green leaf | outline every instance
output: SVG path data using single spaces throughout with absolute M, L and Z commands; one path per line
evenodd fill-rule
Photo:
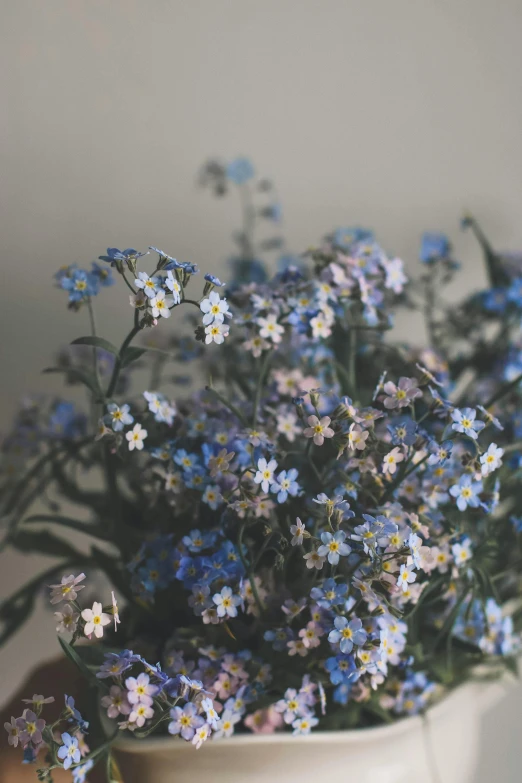
M 118 356 L 119 351 L 117 347 L 109 341 L 100 337 L 89 335 L 91 336 L 84 336 L 76 339 L 71 342 L 71 345 L 88 345 L 102 349 L 116 356 Z
M 34 515 L 23 520 L 23 524 L 43 523 L 60 525 L 77 531 L 84 534 L 94 536 L 104 540 L 108 540 L 107 531 L 100 525 L 86 522 L 82 522 L 74 519 L 62 516 L 44 515 Z
M 98 399 L 102 394 L 96 379 L 94 375 L 91 373 L 79 368 L 51 367 L 43 370 L 44 374 L 65 374 L 69 379 L 77 381 L 86 386 Z
M 120 359 L 121 367 L 123 369 L 139 359 L 146 353 L 148 349 L 140 347 L 130 346 L 124 352 Z
M 47 531 L 42 531 L 32 532 L 22 530 L 18 530 L 9 537 L 9 541 L 15 548 L 24 553 L 35 552 L 46 555 L 76 559 L 83 556 L 64 540 Z
M 102 680 L 98 679 L 88 666 L 86 665 L 72 645 L 59 636 L 58 639 L 61 646 L 66 656 L 70 659 L 83 675 L 85 678 L 91 685 L 103 690 L 107 691 L 108 689 L 107 685 Z
M 123 777 L 117 762 L 115 758 L 109 750 L 107 758 L 107 779 L 109 783 L 124 783 Z

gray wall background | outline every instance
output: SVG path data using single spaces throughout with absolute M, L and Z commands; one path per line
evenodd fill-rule
M 478 215 L 497 247 L 521 247 L 522 154 L 520 140 L 522 101 L 520 92 L 522 3 L 517 0 L 107 0 L 4 0 L 0 5 L 1 110 L 0 123 L 0 327 L 1 341 L 0 428 L 5 431 L 21 392 L 54 388 L 38 372 L 51 361 L 53 348 L 86 331 L 85 315 L 66 312 L 63 293 L 52 288 L 51 277 L 58 267 L 74 262 L 87 265 L 110 245 L 144 248 L 151 243 L 222 274 L 237 213 L 233 201 L 213 203 L 195 187 L 195 171 L 208 156 L 250 155 L 259 171 L 275 179 L 284 204 L 286 233 L 291 249 L 303 249 L 335 225 L 358 223 L 375 227 L 383 244 L 414 266 L 420 233 L 428 227 L 455 235 L 457 255 L 464 263 L 460 292 L 481 286 L 482 268 L 470 236 L 458 234 L 458 219 L 464 207 Z M 515 781 L 521 693 L 515 691 L 488 719 L 479 780 Z M 0 654 L 4 699 L 16 688 L 30 664 L 57 651 L 51 615 L 41 609 L 31 623 Z M 129 319 L 127 295 L 122 288 L 99 299 L 100 330 L 109 338 L 119 339 Z M 43 564 L 21 556 L 0 560 L 0 595 L 11 589 Z

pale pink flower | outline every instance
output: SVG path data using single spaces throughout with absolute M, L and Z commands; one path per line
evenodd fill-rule
M 254 734 L 270 734 L 283 727 L 284 723 L 282 715 L 275 710 L 273 706 L 264 709 L 260 709 L 249 715 L 245 718 L 244 723 Z
M 305 437 L 309 438 L 313 438 L 313 442 L 318 446 L 323 445 L 325 438 L 332 438 L 335 434 L 333 429 L 328 426 L 331 422 L 330 417 L 325 416 L 320 419 L 315 415 L 310 415 L 307 420 L 309 427 L 305 428 L 304 433 Z

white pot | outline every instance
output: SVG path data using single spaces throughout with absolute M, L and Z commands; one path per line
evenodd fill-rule
M 496 681 L 487 683 L 467 682 L 429 710 L 425 718 L 418 716 L 402 719 L 391 725 L 365 729 L 334 732 L 315 732 L 308 736 L 294 736 L 290 733 L 263 735 L 246 734 L 206 743 L 198 750 L 178 738 L 122 739 L 115 745 L 125 783 L 281 783 L 317 783 L 322 780 L 350 781 L 358 783 L 472 783 L 477 760 L 481 715 L 505 693 L 505 682 Z

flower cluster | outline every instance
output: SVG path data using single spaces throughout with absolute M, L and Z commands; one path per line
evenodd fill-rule
M 111 248 L 102 258 L 131 290 L 134 324 L 119 348 L 93 334 L 75 340 L 73 357 L 62 358 L 57 368 L 70 383 L 84 384 L 91 396 L 90 410 L 83 412 L 64 400 L 27 401 L 4 447 L 7 542 L 20 549 L 55 551 L 64 561 L 41 581 L 49 583 L 63 649 L 98 684 L 101 704 L 117 729 L 138 738 L 162 731 L 196 745 L 240 732 L 293 732 L 372 725 L 378 720 L 419 713 L 437 696 L 469 674 L 476 662 L 509 664 L 520 649 L 518 614 L 521 522 L 516 512 L 522 456 L 520 278 L 486 246 L 495 297 L 477 296 L 445 310 L 439 292 L 458 270 L 445 236 L 426 234 L 421 245 L 422 277 L 409 284 L 401 260 L 388 256 L 368 230 L 342 227 L 299 259 L 283 254 L 271 279 L 257 257 L 258 250 L 280 248 L 274 239 L 258 242 L 253 228 L 259 220 L 274 223 L 280 214 L 270 183 L 255 186 L 252 165 L 241 159 L 228 164 L 208 163 L 201 180 L 220 195 L 238 187 L 248 205 L 234 260 L 235 276 L 224 297 L 220 279 L 207 274 L 200 298 L 188 299 L 185 291 L 196 269 L 151 246 L 157 258 L 154 270 L 142 271 L 147 254 Z M 78 771 L 85 762 L 73 731 L 46 735 L 36 711 L 9 724 L 10 735 L 34 754 L 45 741 L 55 763 Z M 396 344 L 385 336 L 392 324 L 392 309 L 404 305 L 425 312 L 430 348 Z M 121 625 L 113 593 L 112 605 L 78 603 L 85 579 L 96 567 L 107 575 L 124 602 Z M 16 629 L 21 606 L 30 609 L 35 581 L 0 606 L 4 639 Z M 54 532 L 66 526 L 113 544 L 111 552 L 97 548 L 87 557 Z M 157 327 L 182 304 L 192 304 L 189 317 L 195 340 L 179 334 L 164 338 Z M 178 367 L 190 364 L 209 380 L 202 390 L 188 392 Z M 32 501 L 43 494 L 50 508 L 36 533 L 26 517 Z M 89 510 L 88 521 L 64 516 L 60 504 L 68 501 Z M 485 241 L 473 220 L 467 219 L 481 242 Z M 81 636 L 90 638 L 90 646 L 75 644 Z

